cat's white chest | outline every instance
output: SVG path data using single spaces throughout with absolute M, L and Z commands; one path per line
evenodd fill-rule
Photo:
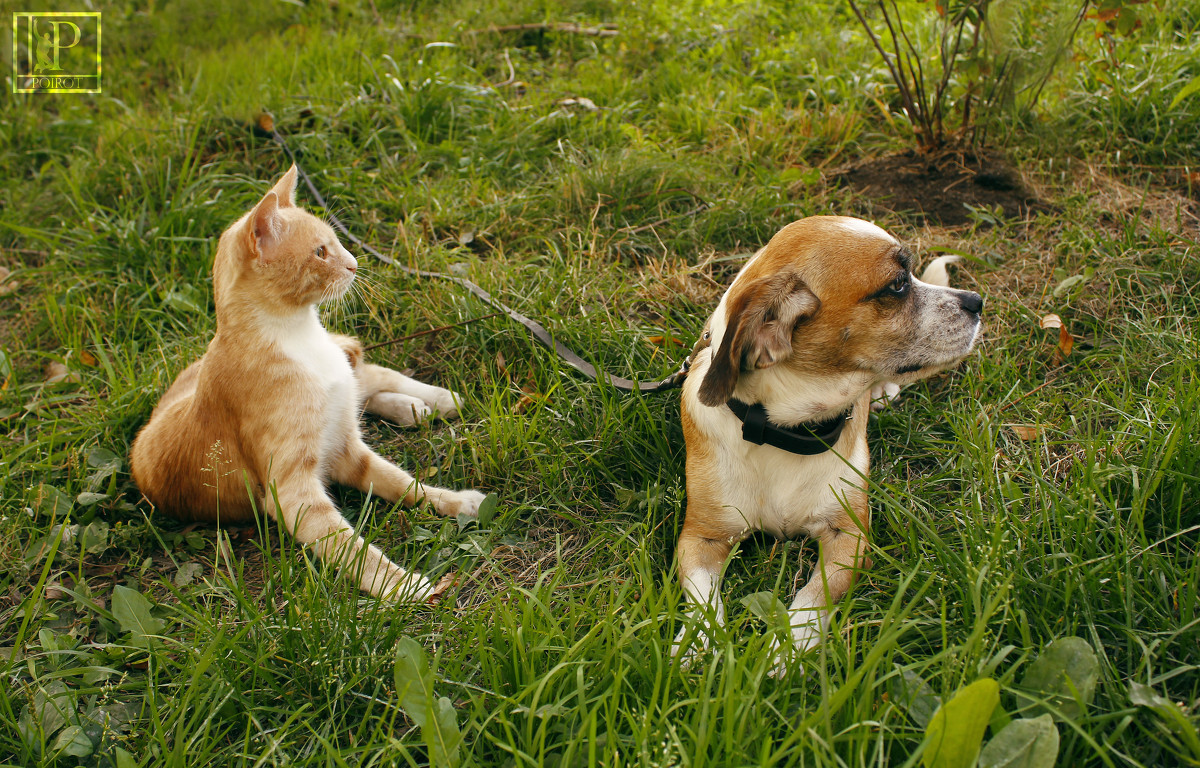
M 280 352 L 294 364 L 310 385 L 321 423 L 317 426 L 320 432 L 321 456 L 323 463 L 342 447 L 355 425 L 357 416 L 357 381 L 346 353 L 320 324 L 314 311 L 312 316 L 301 322 L 278 328 L 272 340 Z
M 289 333 L 282 334 L 277 340 L 280 351 L 312 378 L 318 382 L 322 389 L 336 391 L 353 384 L 353 373 L 344 350 L 336 344 L 319 324 L 299 326 Z

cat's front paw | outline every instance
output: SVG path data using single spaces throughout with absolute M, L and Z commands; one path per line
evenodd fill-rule
M 425 602 L 434 594 L 434 588 L 431 582 L 421 574 L 407 571 L 397 565 L 388 575 L 383 587 L 379 593 L 382 598 L 395 602 Z
M 437 500 L 435 505 L 439 513 L 447 517 L 455 518 L 461 515 L 470 516 L 477 516 L 480 506 L 487 496 L 479 491 L 470 490 L 462 491 L 449 491 Z

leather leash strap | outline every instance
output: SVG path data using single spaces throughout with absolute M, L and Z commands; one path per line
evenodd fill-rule
M 443 280 L 458 284 L 487 304 L 498 310 L 526 328 L 537 341 L 554 351 L 563 361 L 589 378 L 607 383 L 617 389 L 625 391 L 658 392 L 680 387 L 690 365 L 690 356 L 677 372 L 658 382 L 639 382 L 602 372 L 557 340 L 540 324 L 496 299 L 488 292 L 476 284 L 464 278 L 437 272 L 422 270 L 401 264 L 356 237 L 334 213 L 307 173 L 298 162 L 295 155 L 282 136 L 273 129 L 270 136 L 285 152 L 296 168 L 313 198 L 325 210 L 328 221 L 349 241 L 381 261 L 394 266 L 408 274 L 421 277 Z

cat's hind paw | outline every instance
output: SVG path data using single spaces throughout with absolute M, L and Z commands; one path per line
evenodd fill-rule
M 392 422 L 404 426 L 414 426 L 425 422 L 433 416 L 433 411 L 427 403 L 418 398 L 392 392 L 380 392 L 370 397 L 365 406 L 366 410 Z

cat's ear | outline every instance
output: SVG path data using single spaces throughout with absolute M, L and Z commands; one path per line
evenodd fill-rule
M 279 207 L 295 207 L 296 199 L 296 192 L 298 172 L 297 167 L 294 162 L 289 170 L 284 174 L 271 190 L 277 195 L 279 203 Z
M 253 210 L 248 218 L 247 235 L 250 252 L 263 262 L 270 262 L 276 253 L 282 238 L 283 223 L 280 214 L 280 199 L 276 192 L 272 189 Z

